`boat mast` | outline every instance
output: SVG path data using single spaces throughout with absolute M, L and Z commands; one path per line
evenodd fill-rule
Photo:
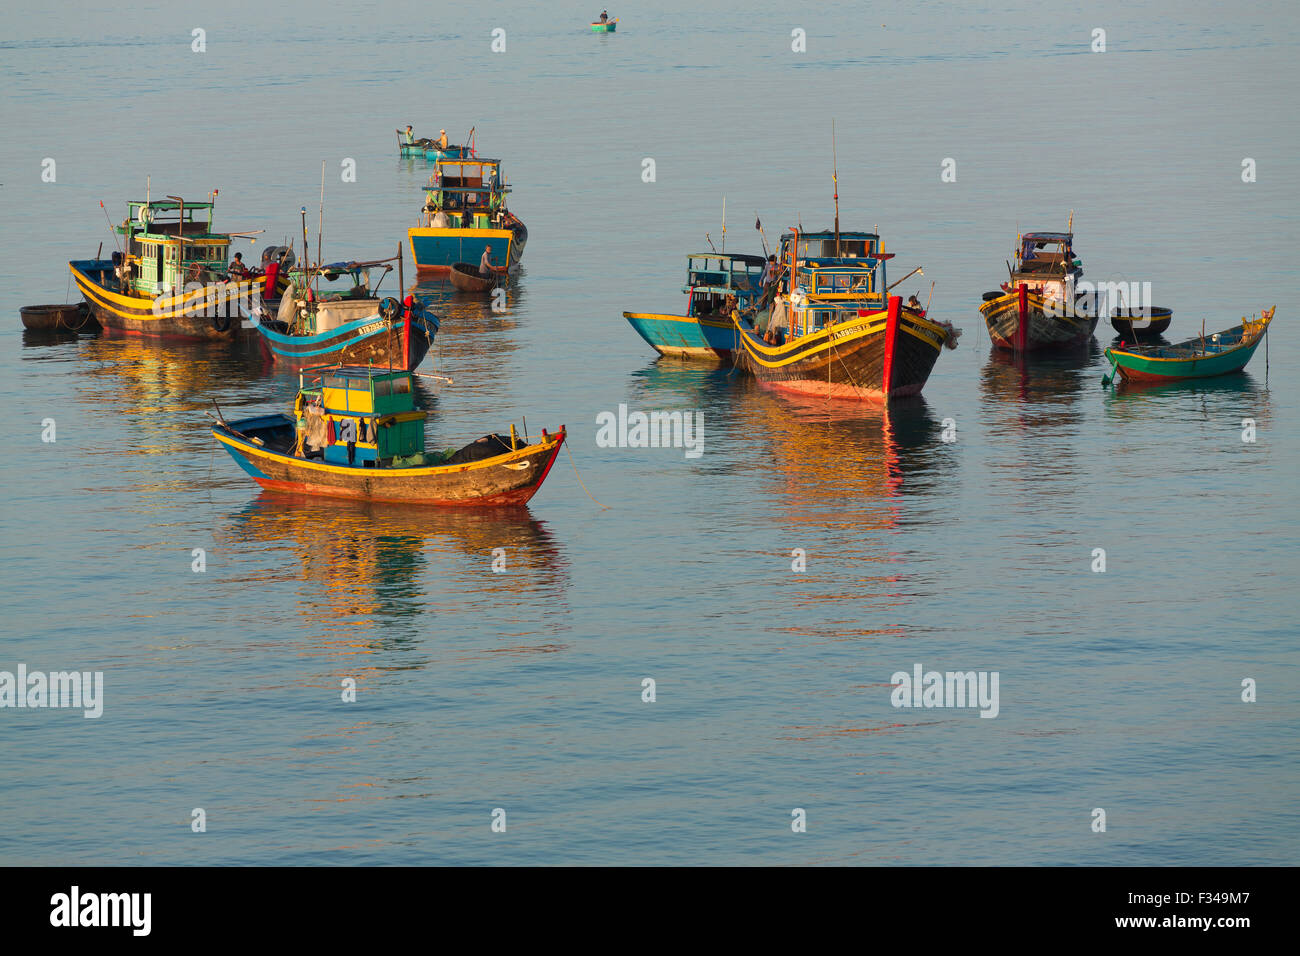
M 835 231 L 835 257 L 840 257 L 840 230 L 838 198 L 837 161 L 835 129 L 835 122 L 833 118 L 832 123 L 833 167 L 833 187 L 835 211 L 834 227 Z
M 722 236 L 721 240 L 722 244 L 722 253 L 725 253 L 726 222 L 725 207 L 726 200 L 724 194 L 722 205 Z
M 325 185 L 325 162 L 323 159 L 322 166 L 318 229 L 318 265 L 323 262 L 322 249 L 323 221 L 323 200 Z M 319 283 L 319 272 L 316 279 L 315 297 L 319 301 L 320 296 Z

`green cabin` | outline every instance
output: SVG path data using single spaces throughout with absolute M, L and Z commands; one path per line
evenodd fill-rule
M 426 413 L 416 408 L 412 376 L 410 372 L 361 366 L 331 366 L 304 368 L 300 374 L 300 396 L 295 408 L 300 432 L 307 428 L 308 406 L 318 402 L 324 415 L 333 420 L 336 434 L 341 421 L 349 418 L 355 421 L 358 438 L 354 448 L 353 464 L 363 467 L 388 467 L 415 456 L 424 454 Z M 323 458 L 327 463 L 348 465 L 347 443 L 336 441 L 325 444 Z
M 125 237 L 126 257 L 122 291 L 154 296 L 182 292 L 188 283 L 208 284 L 224 278 L 228 272 L 230 235 L 212 232 L 214 202 L 187 202 L 177 196 L 162 200 L 128 202 L 129 217 L 114 230 Z

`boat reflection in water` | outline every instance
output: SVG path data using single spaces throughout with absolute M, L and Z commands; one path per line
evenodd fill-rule
M 241 577 L 264 582 L 298 581 L 297 605 L 310 631 L 312 643 L 325 649 L 345 647 L 366 651 L 418 646 L 425 660 L 457 656 L 452 647 L 463 639 L 503 631 L 510 634 L 510 648 L 486 648 L 475 642 L 476 650 L 553 650 L 567 610 L 568 561 L 551 532 L 524 508 L 455 511 L 264 492 L 217 530 L 217 544 L 239 550 Z M 470 592 L 483 626 L 472 635 L 439 632 L 439 614 L 463 613 Z M 492 573 L 494 549 L 503 549 L 506 573 Z M 320 637 L 321 630 L 345 629 L 348 633 L 337 641 Z
M 1116 380 L 1113 387 L 1105 391 L 1105 406 L 1108 417 L 1126 421 L 1158 421 L 1162 415 L 1177 414 L 1183 417 L 1193 416 L 1222 425 L 1225 421 L 1230 425 L 1244 418 L 1252 418 L 1259 427 L 1271 420 L 1271 400 L 1266 378 L 1260 378 L 1247 371 L 1218 377 L 1161 383 L 1151 383 Z
M 1059 412 L 1060 406 L 1074 405 L 1085 389 L 1096 386 L 1096 367 L 1103 351 L 1094 338 L 1081 348 L 1059 353 L 1019 353 L 998 349 L 992 350 L 981 372 L 980 389 L 982 404 L 998 413 L 1002 417 L 1012 417 L 1022 424 L 1029 423 L 1025 416 L 1026 410 L 1041 405 L 1056 408 L 1056 413 L 1038 412 L 1048 417 Z
M 737 414 L 737 424 L 769 450 L 762 464 L 768 543 L 775 555 L 764 559 L 778 588 L 773 593 L 782 610 L 777 619 L 789 619 L 790 606 L 809 612 L 781 630 L 809 643 L 864 640 L 896 640 L 913 612 L 903 610 L 937 591 L 942 585 L 917 572 L 926 559 L 902 530 L 949 520 L 953 496 L 949 481 L 954 447 L 941 440 L 941 426 L 923 398 L 895 400 L 888 406 L 776 395 L 752 383 Z M 795 548 L 806 551 L 806 572 L 786 575 L 798 558 Z

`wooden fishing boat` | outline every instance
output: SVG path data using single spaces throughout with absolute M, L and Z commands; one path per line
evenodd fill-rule
M 288 273 L 289 283 L 277 303 L 268 301 L 266 314 L 260 315 L 257 330 L 264 351 L 275 365 L 294 369 L 330 362 L 353 365 L 371 365 L 411 371 L 423 361 L 439 328 L 439 321 L 422 298 L 407 293 L 401 302 L 395 297 L 380 297 L 380 288 L 394 261 L 398 262 L 400 288 L 400 256 L 385 260 L 338 262 Z M 322 277 L 328 285 L 346 277 L 349 288 L 335 292 L 320 292 Z
M 1073 234 L 1067 233 L 1037 232 L 1020 235 L 1014 268 L 1009 265 L 1010 275 L 999 291 L 986 293 L 980 308 L 994 346 L 1023 352 L 1077 347 L 1092 337 L 1098 321 L 1095 292 L 1076 292 L 1075 284 L 1083 275 L 1082 265 L 1072 248 Z
M 80 332 L 92 332 L 101 329 L 98 321 L 92 316 L 89 304 L 84 301 L 79 303 L 55 304 L 25 306 L 20 309 L 21 320 L 25 328 L 32 331 L 52 332 L 57 331 Z
M 1105 354 L 1112 364 L 1111 373 L 1103 381 L 1108 385 L 1117 370 L 1127 382 L 1167 382 L 1225 375 L 1241 371 L 1251 359 L 1259 343 L 1266 334 L 1275 312 L 1274 307 L 1263 311 L 1258 318 L 1243 319 L 1242 324 L 1225 331 L 1196 337 L 1173 345 L 1134 346 L 1107 349 Z
M 687 255 L 687 280 L 681 291 L 688 296 L 685 314 L 623 312 L 623 316 L 638 334 L 661 355 L 684 359 L 718 362 L 731 361 L 738 333 L 725 307 L 727 300 L 732 297 L 742 314 L 757 311 L 763 292 L 760 281 L 766 263 L 762 256 L 711 252 Z
M 265 275 L 232 275 L 229 259 L 232 234 L 211 231 L 216 191 L 207 202 L 188 202 L 176 196 L 159 201 L 130 202 L 128 218 L 114 229 L 125 238 L 125 249 L 108 259 L 70 261 L 72 277 L 100 323 L 107 332 L 188 339 L 232 339 L 237 335 L 243 319 L 252 315 L 258 306 Z
M 601 21 L 593 21 L 590 25 L 592 33 L 609 33 L 616 32 L 616 28 L 618 21 L 618 17 L 611 20 Z
M 1144 309 L 1138 308 L 1117 310 L 1110 316 L 1110 324 L 1122 337 L 1138 339 L 1159 337 L 1169 327 L 1172 317 L 1172 310 L 1158 307 L 1151 307 Z
M 801 234 L 796 230 L 783 236 L 780 259 L 785 267 L 781 292 L 792 290 L 787 304 L 782 297 L 775 301 L 767 316 L 768 333 L 761 335 L 754 322 L 733 312 L 739 343 L 738 365 L 764 384 L 781 391 L 851 400 L 887 400 L 920 393 L 943 347 L 955 348 L 960 331 L 926 317 L 925 311 L 904 306 L 900 297 L 890 295 L 884 266 L 892 254 L 882 252 L 878 234 L 826 232 Z
M 485 249 L 491 247 L 493 261 L 502 263 L 510 275 L 517 273 L 528 235 L 527 227 L 507 209 L 506 198 L 511 189 L 504 180 L 499 160 L 476 158 L 438 159 L 429 183 L 425 188 L 426 196 L 419 224 L 407 230 L 410 251 L 419 273 L 447 275 L 455 262 L 480 262 Z
M 478 293 L 489 292 L 506 283 L 507 277 L 504 271 L 495 274 L 491 277 L 485 277 L 480 274 L 478 268 L 468 263 L 458 262 L 452 264 L 449 277 L 452 286 L 461 292 Z
M 211 433 L 258 484 L 269 490 L 369 500 L 466 507 L 523 505 L 536 493 L 550 470 L 567 434 L 564 426 L 554 435 L 543 430 L 539 442 L 519 441 L 512 425 L 510 436 L 491 434 L 454 451 L 425 452 L 425 412 L 415 406 L 411 373 L 370 367 L 333 365 L 303 369 L 293 415 L 269 414 L 228 422 L 217 418 Z

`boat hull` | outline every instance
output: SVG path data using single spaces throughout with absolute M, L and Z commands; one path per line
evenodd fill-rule
M 1054 306 L 1037 291 L 1026 291 L 1024 317 L 1022 322 L 1019 290 L 1013 290 L 983 302 L 980 309 L 994 347 L 1022 351 L 1047 351 L 1077 348 L 1092 338 L 1099 321 L 1095 309 Z M 1084 297 L 1081 301 L 1091 303 L 1091 299 Z
M 401 143 L 399 147 L 399 155 L 405 158 L 422 158 L 432 161 L 443 159 L 452 159 L 467 158 L 469 154 L 468 148 L 464 146 L 449 145 L 446 149 L 434 146 L 427 146 L 419 144 L 407 144 Z
M 880 401 L 920 394 L 951 331 L 901 307 L 901 300 L 891 296 L 886 310 L 877 310 L 794 339 L 781 346 L 769 346 L 749 328 L 738 330 L 740 348 L 736 363 L 763 384 L 780 391 L 841 399 Z
M 258 445 L 235 434 L 295 427 L 292 419 L 284 414 L 215 425 L 211 432 L 246 473 L 267 490 L 352 499 L 454 507 L 489 507 L 522 505 L 532 498 L 547 476 L 565 439 L 565 430 L 512 452 L 465 464 L 400 469 L 339 465 L 304 459 Z
M 493 247 L 493 262 L 503 262 L 502 250 L 505 249 L 504 261 L 509 274 L 517 273 L 527 237 L 527 231 L 521 226 L 517 229 L 498 229 L 413 227 L 408 232 L 408 242 L 418 273 L 446 275 L 450 273 L 452 265 L 458 262 L 478 263 L 488 245 Z
M 594 22 L 590 24 L 592 33 L 609 33 L 616 32 L 616 22 L 612 21 L 607 23 Z
M 1227 353 L 1186 360 L 1158 360 L 1108 348 L 1106 355 L 1118 368 L 1119 373 L 1126 381 L 1141 382 L 1168 382 L 1221 376 L 1241 371 L 1249 362 L 1258 346 L 1258 341 Z
M 106 332 L 191 340 L 229 340 L 236 337 L 250 307 L 260 299 L 264 277 L 243 281 L 218 283 L 178 294 L 153 297 L 141 294 L 119 292 L 111 267 L 104 269 L 105 259 L 69 262 L 73 279 L 90 306 L 93 314 Z
M 332 363 L 393 368 L 411 371 L 418 367 L 427 354 L 439 326 L 435 320 L 416 319 L 412 321 L 407 333 L 401 320 L 389 321 L 376 314 L 353 321 L 327 332 L 310 335 L 289 335 L 274 328 L 264 319 L 257 328 L 263 351 L 275 366 L 290 369 Z
M 680 359 L 707 362 L 731 362 L 738 343 L 738 332 L 730 319 L 695 317 L 667 314 L 623 312 L 623 316 L 637 333 L 661 355 Z

